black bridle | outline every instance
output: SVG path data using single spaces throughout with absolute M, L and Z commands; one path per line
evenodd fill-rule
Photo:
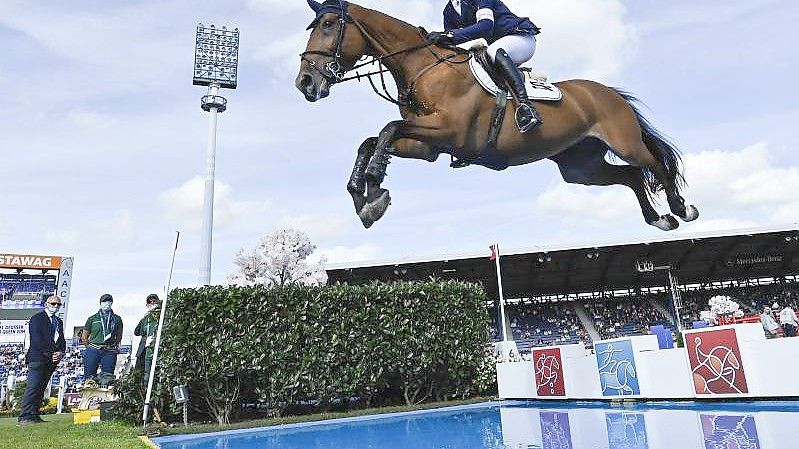
M 335 49 L 335 53 L 327 50 L 314 50 L 306 51 L 300 54 L 301 59 L 307 62 L 311 68 L 317 71 L 321 75 L 332 85 L 343 81 L 348 70 L 344 69 L 342 61 L 342 49 L 345 32 L 346 23 L 348 19 L 353 20 L 348 13 L 343 0 L 339 0 L 340 13 L 338 15 L 339 31 L 336 40 Z M 318 55 L 333 58 L 325 64 L 324 69 L 320 69 L 314 61 L 306 57 L 308 55 Z M 315 20 L 317 23 L 321 17 Z M 315 26 L 312 24 L 310 28 Z
M 348 69 L 344 68 L 342 47 L 346 29 L 347 22 L 352 22 L 364 36 L 373 40 L 360 23 L 348 14 L 343 0 L 339 0 L 340 10 L 338 17 L 339 30 L 336 38 L 335 51 L 329 50 L 308 50 L 299 55 L 302 60 L 307 62 L 309 66 L 324 78 L 330 86 L 352 80 L 360 80 L 366 78 L 376 94 L 387 101 L 399 106 L 408 106 L 407 101 L 403 101 L 403 97 L 411 99 L 415 82 L 430 69 L 444 62 L 449 62 L 453 57 L 463 54 L 457 51 L 453 54 L 443 57 L 439 56 L 431 47 L 435 44 L 428 40 L 423 43 L 400 50 L 373 57 Z M 438 60 L 424 69 L 417 75 L 406 89 L 404 95 L 401 91 L 397 99 L 393 98 L 389 92 L 385 79 L 385 73 L 390 71 L 384 64 L 383 60 L 402 54 L 418 50 L 428 47 Z M 363 74 L 356 72 L 353 76 L 346 77 L 347 73 L 377 62 L 379 69 Z M 310 55 L 318 55 L 332 58 L 324 66 L 320 67 L 317 62 L 306 57 Z M 371 76 L 379 75 L 383 93 L 380 92 Z M 312 23 L 309 28 L 315 28 L 316 24 Z M 320 18 L 315 19 L 316 23 Z

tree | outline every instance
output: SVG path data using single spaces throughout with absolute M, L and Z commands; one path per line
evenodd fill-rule
M 317 262 L 309 260 L 316 250 L 316 246 L 311 243 L 309 237 L 302 231 L 290 228 L 276 230 L 263 236 L 256 247 L 248 250 L 243 248 L 237 251 L 233 261 L 237 271 L 228 277 L 227 282 L 231 284 L 242 285 L 254 285 L 258 284 L 281 287 L 290 284 L 297 284 L 316 285 L 326 283 L 327 277 L 323 264 L 327 261 L 323 255 Z

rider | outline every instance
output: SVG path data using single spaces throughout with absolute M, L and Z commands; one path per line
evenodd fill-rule
M 483 38 L 489 43 L 488 54 L 507 83 L 517 104 L 516 121 L 521 132 L 525 132 L 542 123 L 542 119 L 528 98 L 525 86 L 524 78 L 518 66 L 531 59 L 536 49 L 536 40 L 535 35 L 539 33 L 540 29 L 528 19 L 517 16 L 500 0 L 448 0 L 443 12 L 445 32 L 430 32 L 428 38 L 436 44 L 456 45 L 472 40 Z

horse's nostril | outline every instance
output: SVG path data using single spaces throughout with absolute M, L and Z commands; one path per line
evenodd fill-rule
M 311 76 L 305 73 L 302 77 L 300 84 L 303 89 L 307 89 L 312 83 L 313 81 Z

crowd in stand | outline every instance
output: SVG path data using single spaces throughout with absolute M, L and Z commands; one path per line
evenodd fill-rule
M 508 306 L 510 328 L 520 350 L 524 350 L 533 346 L 543 346 L 580 343 L 591 345 L 591 340 L 576 314 L 573 303 L 561 303 L 535 304 L 520 302 Z
M 770 285 L 734 286 L 711 289 L 691 289 L 682 292 L 681 297 L 682 301 L 681 318 L 684 326 L 690 328 L 693 321 L 698 320 L 701 311 L 708 309 L 708 301 L 712 296 L 723 295 L 729 297 L 738 302 L 745 314 L 760 314 L 766 306 L 770 306 L 776 303 L 782 306 L 788 306 L 796 310 L 799 305 L 799 288 L 795 285 L 769 284 Z
M 528 351 L 532 347 L 577 343 L 581 342 L 588 346 L 592 345 L 591 338 L 576 314 L 577 307 L 584 307 L 589 319 L 602 339 L 648 334 L 651 326 L 661 325 L 675 332 L 676 326 L 671 317 L 673 308 L 670 295 L 664 291 L 658 294 L 642 295 L 633 297 L 581 302 L 548 302 L 525 301 L 513 302 L 506 305 L 507 321 L 514 339 L 520 351 Z M 714 296 L 725 295 L 737 302 L 746 316 L 760 316 L 767 306 L 771 306 L 776 322 L 780 323 L 779 314 L 781 309 L 786 306 L 799 311 L 799 287 L 795 284 L 770 284 L 768 285 L 738 286 L 718 288 L 690 289 L 682 291 L 681 319 L 685 328 L 691 328 L 693 322 L 700 320 L 700 313 L 708 308 L 708 300 Z M 502 338 L 497 327 L 493 325 L 488 333 L 495 342 Z M 780 308 L 772 307 L 775 302 Z
M 640 335 L 648 333 L 651 325 L 662 325 L 668 328 L 672 328 L 672 323 L 644 297 L 639 298 L 616 301 L 602 301 L 586 303 L 585 307 L 591 317 L 598 332 L 603 339 L 607 339 L 633 335 Z
M 82 381 L 83 377 L 83 358 L 79 348 L 68 348 L 53 377 L 53 384 L 58 385 L 61 377 L 66 377 L 67 392 L 74 392 L 76 385 Z M 0 385 L 5 386 L 9 375 L 13 374 L 18 377 L 25 377 L 27 374 L 27 369 L 22 359 L 23 349 L 23 344 L 0 344 Z

